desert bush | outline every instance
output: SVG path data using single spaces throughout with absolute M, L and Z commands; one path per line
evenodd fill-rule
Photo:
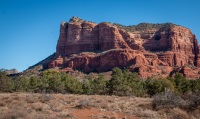
M 27 103 L 35 103 L 37 101 L 37 97 L 33 95 L 26 95 L 26 98 L 25 99 Z
M 32 92 L 38 92 L 39 88 L 38 86 L 40 82 L 40 79 L 38 77 L 34 76 L 32 76 L 29 80 L 29 90 Z
M 164 89 L 167 89 L 174 90 L 174 86 L 173 85 L 169 80 L 160 78 L 161 79 L 156 79 L 152 77 L 148 78 L 145 82 L 144 86 L 146 91 L 148 95 L 152 96 L 154 95 L 162 92 L 166 90 Z
M 61 82 L 61 78 L 59 77 L 52 77 L 48 79 L 48 83 L 49 87 L 48 85 L 48 91 L 51 92 L 51 91 L 57 93 L 64 91 L 64 87 L 65 89 L 64 85 L 65 84 Z
M 166 111 L 165 114 L 167 111 L 167 118 L 172 119 L 191 119 L 191 115 L 186 112 L 186 111 L 179 108 L 174 108 L 172 109 L 168 109 L 164 111 Z
M 82 82 L 82 86 L 83 94 L 93 94 L 93 92 L 91 86 L 92 85 L 90 80 L 86 79 L 85 78 Z
M 194 93 L 192 94 L 181 95 L 182 99 L 186 101 L 188 103 L 185 105 L 183 105 L 179 108 L 181 108 L 189 112 L 193 112 L 195 110 L 200 108 L 200 97 L 199 93 L 194 94 L 196 93 Z
M 139 78 L 137 74 L 138 73 L 133 72 L 133 73 L 128 70 L 123 70 L 122 72 L 122 70 L 118 68 L 114 68 L 113 71 L 111 78 L 111 80 L 109 80 L 108 84 L 108 88 L 109 94 L 114 95 L 118 95 L 122 96 L 125 95 L 129 95 L 144 96 L 145 94 L 144 85 L 144 81 Z
M 48 92 L 53 92 L 57 93 L 65 91 L 64 90 L 64 84 L 62 83 L 61 74 L 62 73 L 52 70 L 47 70 L 43 72 L 42 73 L 42 77 L 41 77 L 43 80 L 40 80 L 40 82 L 41 83 L 40 86 L 45 89 L 46 87 L 47 91 Z M 48 84 L 49 85 L 44 85 L 44 84 Z M 42 83 L 41 81 L 43 81 Z
M 174 86 L 176 91 L 180 93 L 181 94 L 186 93 L 190 91 L 190 81 L 186 79 L 186 76 L 185 78 L 182 74 L 178 73 L 177 73 L 173 76 L 175 77 L 168 77 L 168 80 L 170 80 Z
M 68 74 L 64 77 L 63 76 L 62 82 L 64 83 L 65 91 L 69 93 L 82 93 L 83 91 L 81 82 L 77 80 L 77 79 L 73 77 Z
M 0 92 L 11 92 L 12 91 L 14 87 L 14 83 L 13 82 L 10 78 L 6 76 L 6 72 L 4 71 L 0 71 Z
M 16 92 L 21 91 L 22 92 L 29 91 L 29 79 L 25 77 L 21 76 L 17 77 L 16 76 L 13 80 L 14 86 L 14 91 L 18 91 Z
M 191 92 L 196 93 L 200 92 L 200 79 L 195 79 L 197 80 L 190 80 L 188 81 L 189 83 L 190 88 L 189 86 L 189 88 Z
M 111 79 L 110 79 L 108 84 L 109 94 L 112 95 L 121 95 L 119 96 L 127 95 L 131 95 L 132 91 L 131 87 L 129 86 L 127 80 L 125 80 L 122 70 L 119 68 L 114 68 L 112 74 Z
M 36 102 L 31 105 L 32 107 L 31 108 L 38 112 L 41 112 L 43 107 L 43 104 L 39 102 Z
M 80 109 L 84 108 L 88 108 L 91 107 L 90 102 L 91 101 L 87 98 L 80 100 L 78 104 L 77 103 L 76 108 L 82 108 Z
M 155 110 L 168 109 L 179 108 L 184 110 L 188 112 L 192 112 L 197 109 L 199 109 L 200 105 L 200 95 L 198 94 L 187 94 L 183 95 L 177 94 L 177 93 L 170 90 L 166 90 L 166 91 L 160 94 L 158 94 L 153 97 L 153 101 L 152 104 Z
M 125 80 L 126 80 L 128 85 L 132 90 L 132 95 L 139 96 L 144 96 L 145 94 L 144 85 L 144 81 L 140 78 L 139 77 L 137 74 L 138 73 L 132 72 L 134 73 L 129 72 L 131 71 L 125 70 L 123 72 Z
M 46 103 L 53 99 L 52 95 L 48 94 L 42 94 L 39 98 L 40 102 L 45 103 Z
M 184 105 L 186 105 L 187 102 L 182 99 L 180 95 L 175 93 L 169 89 L 166 89 L 163 93 L 155 95 L 154 97 L 153 95 L 153 99 L 152 106 L 153 104 L 153 109 L 157 110 L 164 109 L 172 108 L 181 107 Z
M 91 86 L 91 89 L 93 94 L 102 94 L 100 95 L 105 94 L 107 93 L 107 82 L 105 78 L 104 79 L 104 75 L 99 75 L 98 78 L 95 79 L 90 81 L 91 83 L 90 82 Z
M 38 84 L 37 85 L 37 92 L 42 93 L 47 93 L 49 90 L 49 79 L 48 79 L 41 77 L 39 80 Z
M 13 111 L 7 112 L 1 115 L 1 119 L 22 119 L 26 117 L 27 113 L 26 111 L 20 110 L 17 110 Z

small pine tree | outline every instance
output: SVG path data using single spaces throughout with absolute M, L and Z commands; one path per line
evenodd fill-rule
M 90 83 L 93 83 L 89 80 L 88 79 L 84 79 L 82 83 L 83 94 L 93 94 L 93 92 L 91 86 L 92 84 Z
M 37 77 L 31 77 L 29 80 L 29 88 L 31 92 L 36 92 L 38 87 L 37 88 L 38 84 L 38 81 Z
M 99 75 L 97 79 L 95 79 L 92 81 L 91 82 L 92 92 L 95 94 L 106 94 L 107 90 L 107 86 L 106 88 L 107 84 L 107 82 L 105 78 L 104 79 L 104 75 Z
M 14 87 L 14 83 L 13 82 L 10 78 L 6 76 L 6 74 L 5 70 L 0 70 L 0 92 L 12 92 Z
M 160 78 L 159 79 L 155 79 L 152 77 L 148 78 L 145 82 L 145 89 L 148 95 L 149 94 L 151 96 L 152 96 L 159 93 L 164 92 L 166 88 L 167 89 L 174 90 L 174 86 L 173 85 L 169 80 Z
M 180 94 L 185 93 L 186 93 L 190 91 L 190 81 L 185 78 L 182 74 L 178 73 L 176 73 L 174 77 L 168 78 L 172 83 L 174 86 L 177 92 L 182 93 Z
M 109 94 L 112 95 L 119 95 L 121 96 L 126 95 L 130 95 L 132 94 L 132 90 L 130 86 L 129 87 L 128 82 L 125 77 L 129 77 L 125 75 L 127 74 L 123 74 L 122 70 L 118 68 L 114 68 L 111 76 L 111 80 L 109 80 L 108 84 Z
M 82 85 L 80 81 L 79 82 L 76 78 L 69 76 L 71 75 L 66 75 L 65 79 L 64 77 L 62 81 L 64 83 L 65 91 L 71 93 L 83 93 Z
M 13 80 L 14 84 L 14 91 L 18 91 L 23 92 L 29 91 L 29 79 L 23 76 L 17 76 L 19 77 L 15 77 Z

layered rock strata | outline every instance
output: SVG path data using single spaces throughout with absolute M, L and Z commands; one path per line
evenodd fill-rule
M 169 23 L 163 24 L 140 24 L 136 26 L 121 26 L 121 25 L 103 22 L 98 24 L 80 19 L 76 17 L 72 17 L 69 22 L 62 22 L 60 26 L 60 34 L 57 45 L 56 50 L 56 55 L 54 59 L 48 64 L 48 68 L 56 68 L 62 71 L 69 71 L 78 70 L 82 71 L 86 73 L 93 72 L 104 72 L 112 70 L 113 67 L 127 68 L 132 71 L 136 71 L 141 77 L 158 76 L 168 76 L 177 71 L 189 78 L 200 78 L 200 58 L 198 42 L 194 34 L 187 28 Z

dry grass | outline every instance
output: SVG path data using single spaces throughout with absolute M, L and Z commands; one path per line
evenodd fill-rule
M 171 119 L 183 119 L 181 118 L 188 119 L 199 119 L 200 117 L 200 95 L 198 94 L 190 94 L 180 95 L 173 93 L 175 92 L 168 91 L 163 93 L 162 93 L 155 96 L 153 98 L 152 104 L 153 110 L 160 112 L 161 115 L 161 113 L 165 114 L 164 116 Z
M 194 118 L 194 119 L 200 116 L 200 110 L 196 109 L 190 114 L 182 108 L 176 107 L 170 108 L 170 106 L 164 108 L 157 105 L 157 109 L 153 109 L 153 100 L 149 98 L 127 97 L 110 96 L 90 95 L 83 95 L 61 94 L 48 94 L 14 93 L 4 93 L 0 95 L 0 119 L 59 119 L 116 119 L 148 119 L 179 119 L 186 118 L 184 119 Z

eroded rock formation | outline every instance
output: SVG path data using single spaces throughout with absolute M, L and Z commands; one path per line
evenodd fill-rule
M 80 19 L 76 17 L 72 17 L 69 22 L 62 22 L 60 28 L 60 34 L 57 45 L 56 50 L 56 55 L 54 59 L 48 64 L 48 68 L 56 68 L 62 71 L 68 71 L 79 70 L 87 73 L 90 72 L 103 72 L 111 70 L 115 67 L 128 68 L 132 71 L 137 71 L 141 77 L 156 76 L 167 76 L 171 74 L 176 71 L 183 73 L 186 77 L 191 78 L 196 78 L 200 77 L 199 70 L 200 72 L 200 58 L 198 42 L 194 34 L 187 28 L 169 23 L 163 24 L 149 24 L 145 23 L 134 26 L 123 26 L 121 25 L 103 22 L 98 24 Z

